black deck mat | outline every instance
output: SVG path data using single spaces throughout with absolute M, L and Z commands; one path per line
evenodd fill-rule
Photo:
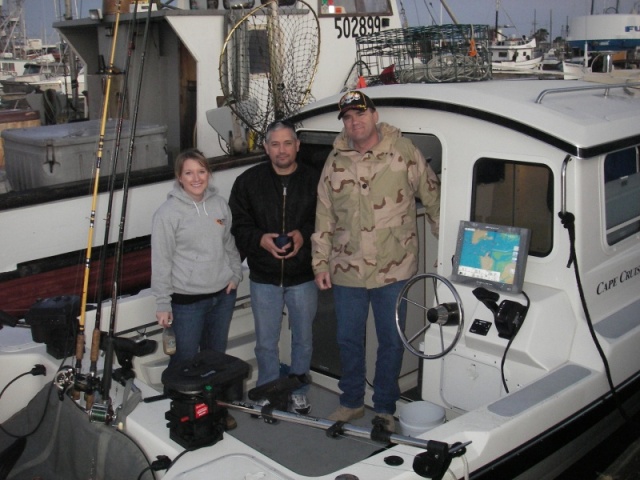
M 329 438 L 324 430 L 281 420 L 274 424 L 268 424 L 259 418 L 255 418 L 243 412 L 231 412 L 238 423 L 238 427 L 227 433 L 280 464 L 298 474 L 311 477 L 326 475 L 363 460 L 386 446 L 368 439 L 350 436 L 338 438 Z M 338 396 L 320 387 L 312 386 L 307 396 L 312 406 L 309 416 L 325 418 L 338 407 Z M 352 422 L 353 425 L 365 428 L 371 428 L 374 414 L 370 409 L 366 409 L 364 417 Z

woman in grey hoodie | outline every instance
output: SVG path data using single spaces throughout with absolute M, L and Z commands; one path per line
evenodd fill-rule
M 225 199 L 217 194 L 211 182 L 211 175 L 207 159 L 198 150 L 189 150 L 177 155 L 175 162 L 176 182 L 167 199 L 154 214 L 152 228 L 152 269 L 151 288 L 156 300 L 156 318 L 161 327 L 173 326 L 176 338 L 176 352 L 170 359 L 169 367 L 191 358 L 200 350 L 214 350 L 225 353 L 230 323 L 236 298 L 236 289 L 242 279 L 241 259 L 231 232 L 231 212 Z

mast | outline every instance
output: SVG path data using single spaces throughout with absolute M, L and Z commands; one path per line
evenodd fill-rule
M 497 42 L 499 41 L 499 35 L 501 35 L 499 28 L 499 16 L 500 0 L 496 0 L 495 15 L 495 22 L 494 37 L 494 41 Z
M 445 9 L 450 17 L 452 19 L 453 23 L 457 25 L 459 23 L 455 15 L 451 10 L 447 3 L 446 4 L 446 0 L 440 0 L 442 5 Z
M 71 101 L 73 107 L 74 116 L 78 116 L 79 96 L 78 71 L 77 59 L 75 52 L 70 45 L 66 44 L 66 52 L 68 57 L 69 65 L 70 80 L 72 98 Z M 65 0 L 65 6 L 64 19 L 65 21 L 73 19 L 71 0 Z M 60 46 L 62 49 L 62 37 Z
M 3 34 L 2 54 L 9 53 L 15 58 L 23 58 L 28 44 L 24 27 L 24 10 L 22 4 L 23 0 L 15 0 L 13 5 L 10 0 L 6 7 L 0 4 L 0 13 L 2 20 L 2 24 L 0 28 Z M 18 54 L 22 51 L 22 55 Z

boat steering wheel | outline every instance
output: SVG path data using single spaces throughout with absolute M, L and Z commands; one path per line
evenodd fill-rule
M 464 316 L 462 302 L 456 289 L 450 281 L 443 276 L 433 273 L 426 273 L 413 276 L 405 285 L 398 295 L 395 309 L 397 330 L 401 340 L 407 350 L 418 357 L 425 359 L 434 359 L 441 358 L 452 350 L 460 338 L 464 325 Z M 408 296 L 412 288 L 428 280 L 431 279 L 433 290 L 437 301 L 437 285 L 439 281 L 446 286 L 454 297 L 454 302 L 445 303 L 429 308 L 411 300 Z M 406 330 L 406 326 L 401 325 L 399 311 L 403 302 L 413 305 L 426 312 L 426 324 L 411 335 Z M 415 346 L 424 340 L 424 333 L 433 325 L 440 326 L 441 352 L 433 354 L 428 354 Z M 453 339 L 445 348 L 442 327 L 446 325 L 457 325 L 457 330 Z

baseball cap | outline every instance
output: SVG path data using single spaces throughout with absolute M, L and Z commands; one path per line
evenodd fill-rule
M 372 100 L 362 92 L 356 90 L 354 91 L 349 91 L 343 95 L 338 104 L 340 112 L 337 119 L 341 119 L 347 111 L 355 109 L 362 111 L 364 111 L 370 108 L 375 112 L 375 106 Z

